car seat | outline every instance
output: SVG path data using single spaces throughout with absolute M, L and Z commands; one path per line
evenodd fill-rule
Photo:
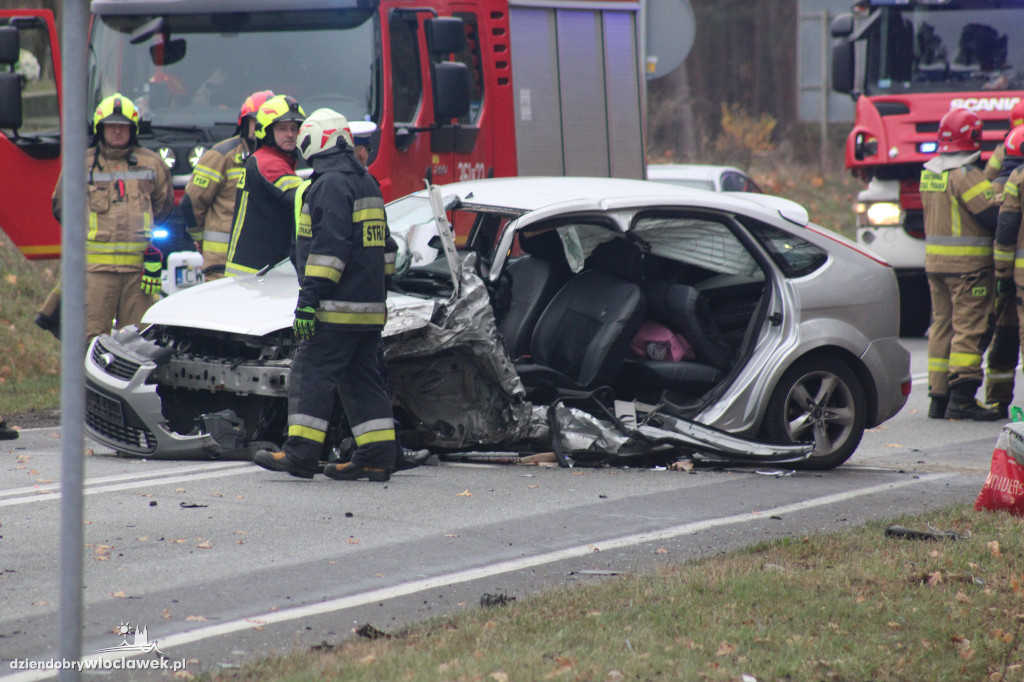
M 562 390 L 592 390 L 612 383 L 623 362 L 630 342 L 646 317 L 646 302 L 640 286 L 599 270 L 586 270 L 573 278 L 559 290 L 538 319 L 530 343 L 531 363 L 515 365 L 531 400 L 552 399 Z
M 508 266 L 506 270 L 511 276 L 511 300 L 508 309 L 498 327 L 506 351 L 512 359 L 518 359 L 530 354 L 530 342 L 537 322 L 544 310 L 560 288 L 564 285 L 570 275 L 567 267 L 563 264 L 555 263 L 537 256 L 526 255 L 517 259 Z

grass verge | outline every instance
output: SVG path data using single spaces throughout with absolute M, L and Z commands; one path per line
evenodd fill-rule
M 59 404 L 60 368 L 60 345 L 51 334 L 42 330 L 33 323 L 39 307 L 54 284 L 59 271 L 59 261 L 31 262 L 25 259 L 6 236 L 0 231 L 0 416 L 43 410 L 54 410 Z
M 269 659 L 207 679 L 292 681 L 336 679 L 349 682 L 442 680 L 496 682 L 524 680 L 883 680 L 1024 680 L 1022 660 L 1024 541 L 1019 518 L 959 506 L 897 521 L 907 527 L 953 529 L 969 537 L 958 542 L 888 539 L 883 532 L 888 523 L 876 522 L 845 532 L 785 539 L 714 558 L 671 565 L 646 574 L 618 577 L 597 585 L 558 589 L 497 608 L 477 608 L 403 629 L 384 640 L 349 639 L 342 643 Z

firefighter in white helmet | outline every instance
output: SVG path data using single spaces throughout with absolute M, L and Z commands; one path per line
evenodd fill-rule
M 930 418 L 964 419 L 990 422 L 1000 417 L 999 411 L 977 403 L 975 395 L 983 380 L 982 362 L 983 340 L 987 330 L 994 297 L 993 241 L 999 200 L 991 184 L 974 164 L 980 155 L 982 123 L 975 113 L 965 109 L 953 109 L 941 119 L 939 127 L 939 155 L 924 164 L 920 185 L 924 213 L 926 250 L 925 266 L 931 294 L 932 318 L 928 339 Z
M 295 336 L 303 341 L 293 359 L 289 389 L 288 437 L 281 451 L 260 450 L 254 461 L 264 468 L 310 479 L 318 470 L 335 396 L 339 394 L 356 446 L 349 462 L 328 464 L 324 474 L 333 479 L 387 481 L 396 465 L 395 431 L 391 404 L 378 361 L 378 349 L 386 317 L 385 244 L 389 235 L 381 189 L 354 155 L 352 134 L 347 119 L 331 109 L 317 109 L 301 124 L 297 143 L 298 149 L 314 170 L 304 195 L 296 232 L 296 269 L 301 282 L 293 327 Z

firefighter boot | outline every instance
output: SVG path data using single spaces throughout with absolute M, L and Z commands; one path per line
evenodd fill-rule
M 946 413 L 949 400 L 948 396 L 931 396 L 930 406 L 927 414 L 928 418 L 935 419 L 944 419 Z
M 365 467 L 361 465 L 350 462 L 344 463 L 336 463 L 328 464 L 325 469 L 324 474 L 331 479 L 351 481 L 366 479 L 370 481 L 385 482 L 390 479 L 390 472 L 387 468 L 371 467 Z
M 256 454 L 253 461 L 258 465 L 271 471 L 284 472 L 296 477 L 308 479 L 313 479 L 316 471 L 308 469 L 294 463 L 285 452 L 281 451 L 259 450 Z
M 999 411 L 982 405 L 974 398 L 979 384 L 972 382 L 966 382 L 951 388 L 948 404 L 945 415 L 946 419 L 970 420 L 975 421 L 994 421 L 1000 419 Z
M 47 298 L 42 307 L 36 315 L 34 322 L 40 328 L 51 333 L 56 339 L 60 340 L 61 330 L 61 295 L 59 289 L 55 289 Z

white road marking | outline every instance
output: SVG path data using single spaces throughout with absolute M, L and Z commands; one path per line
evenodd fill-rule
M 122 474 L 90 478 L 85 479 L 84 485 L 91 485 L 165 476 L 185 474 L 197 471 L 211 471 L 230 468 L 235 468 L 251 464 L 250 462 L 230 462 L 226 463 L 206 464 L 154 470 L 147 470 L 143 472 Z M 32 494 L 47 490 L 59 490 L 60 483 L 47 484 L 4 490 L 0 490 L 0 497 L 7 497 L 26 494 Z
M 83 490 L 84 495 L 88 495 L 169 484 L 259 472 L 264 470 L 254 464 L 246 462 L 247 467 L 185 475 L 163 477 L 103 486 L 88 487 Z M 58 489 L 41 490 L 33 495 L 0 501 L 0 507 L 45 501 L 58 500 L 61 496 Z
M 409 595 L 423 591 L 468 582 L 604 551 L 670 539 L 721 527 L 740 524 L 837 503 L 885 491 L 951 478 L 959 474 L 942 473 L 921 476 L 820 497 L 767 509 L 669 527 L 660 530 L 634 534 L 602 541 L 596 541 L 564 549 L 414 581 L 314 604 L 261 614 L 174 634 L 154 640 L 163 653 L 172 648 L 253 628 L 320 615 Z M 53 671 L 37 671 L 15 674 L 1 679 L 10 682 L 47 679 L 57 674 Z M 136 655 L 128 652 L 85 655 L 82 660 L 112 660 Z

